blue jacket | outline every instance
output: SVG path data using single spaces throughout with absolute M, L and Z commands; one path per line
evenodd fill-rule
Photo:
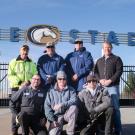
M 85 47 L 82 47 L 80 51 L 76 51 L 69 53 L 65 59 L 66 65 L 66 73 L 67 71 L 69 85 L 70 85 L 76 89 L 78 91 L 79 91 L 83 88 L 83 84 L 87 83 L 86 82 L 86 78 L 88 74 L 89 74 L 93 67 L 93 59 L 90 52 L 86 51 Z M 77 82 L 73 82 L 72 80 L 72 76 L 75 74 L 79 75 L 78 76 L 78 80 Z
M 45 114 L 47 119 L 50 121 L 55 121 L 59 115 L 63 115 L 66 111 L 71 105 L 77 105 L 77 99 L 76 92 L 72 87 L 68 86 L 66 86 L 64 90 L 60 92 L 60 91 L 57 90 L 57 83 L 54 88 L 50 89 L 50 91 L 48 91 L 44 106 L 45 110 Z M 56 111 L 55 112 L 52 108 L 52 107 L 57 104 L 62 104 L 62 108 L 60 110 Z
M 48 88 L 53 84 L 54 84 L 55 78 L 56 80 L 56 75 L 57 71 L 62 70 L 64 70 L 64 59 L 59 55 L 55 53 L 51 58 L 50 56 L 46 54 L 40 57 L 37 64 L 38 71 L 41 78 L 42 84 L 42 86 Z M 51 75 L 52 80 L 51 85 L 47 80 L 47 75 Z

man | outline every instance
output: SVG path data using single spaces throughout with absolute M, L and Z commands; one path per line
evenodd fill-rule
M 85 84 L 86 80 L 86 76 L 88 75 L 91 70 L 92 72 L 93 64 L 93 59 L 90 52 L 86 51 L 86 49 L 87 48 L 83 47 L 83 41 L 80 39 L 76 39 L 74 43 L 75 44 L 75 48 L 74 52 L 69 53 L 66 57 L 65 60 L 66 64 L 66 68 L 67 72 L 69 85 L 71 85 L 78 92 L 83 88 L 83 84 Z
M 10 107 L 12 112 L 14 112 L 17 116 L 18 121 L 22 128 L 22 135 L 29 135 L 29 129 L 30 127 L 33 131 L 35 135 L 46 135 L 45 128 L 45 121 L 42 120 L 45 120 L 44 111 L 44 107 L 45 93 L 40 86 L 41 80 L 39 75 L 35 75 L 32 77 L 31 84 L 32 85 L 23 88 L 16 92 L 11 98 Z M 16 102 L 18 102 L 20 106 L 21 109 L 19 113 L 16 110 Z M 44 127 L 42 127 L 40 121 L 44 122 Z
M 45 114 L 47 118 L 50 123 L 49 132 L 50 135 L 61 135 L 62 130 L 64 122 L 64 121 L 68 122 L 67 129 L 66 128 L 67 135 L 72 135 L 74 134 L 76 118 L 77 118 L 78 110 L 76 105 L 77 103 L 77 99 L 75 90 L 71 87 L 67 85 L 67 77 L 64 71 L 58 71 L 57 76 L 57 81 L 54 87 L 55 88 L 50 89 L 50 90 L 47 94 L 47 98 L 46 98 L 44 107 L 45 109 Z
M 115 134 L 118 135 L 121 133 L 122 128 L 121 124 L 121 120 L 119 106 L 119 88 L 120 76 L 122 75 L 123 69 L 123 63 L 120 57 L 117 56 L 112 53 L 112 44 L 110 42 L 106 41 L 103 44 L 103 50 L 104 56 L 97 60 L 94 71 L 96 76 L 98 80 L 102 86 L 107 87 L 107 89 L 111 97 L 113 106 L 114 106 L 114 118 Z
M 55 45 L 53 44 L 48 43 L 46 46 L 45 54 L 40 57 L 37 64 L 38 66 L 38 71 L 42 81 L 42 86 L 46 88 L 47 89 L 48 89 L 52 86 L 54 85 L 56 79 L 56 75 L 57 71 L 62 70 L 64 70 L 64 59 L 59 55 L 55 52 Z
M 10 64 L 9 62 L 8 74 L 8 78 L 10 82 L 11 92 L 12 90 L 12 96 L 18 91 L 19 87 L 25 86 L 30 84 L 30 81 L 33 75 L 37 74 L 37 69 L 35 64 L 28 56 L 29 50 L 29 46 L 25 45 L 23 45 L 20 49 L 20 55 L 15 59 L 11 60 Z M 13 112 L 12 114 L 12 133 L 13 135 L 17 135 L 18 129 L 19 128 L 18 125 L 15 120 L 16 115 Z M 17 105 L 17 102 L 16 104 L 16 110 L 17 108 L 19 112 L 19 109 Z
M 108 94 L 107 90 L 97 84 L 97 81 L 95 76 L 93 75 L 89 75 L 87 78 L 87 83 L 86 88 L 83 89 L 78 95 L 81 102 L 81 106 L 80 110 L 81 116 L 84 116 L 86 121 L 86 124 L 88 120 L 90 122 L 88 124 L 92 124 L 89 126 L 87 125 L 81 132 L 82 135 L 95 135 L 95 132 L 98 132 L 97 129 L 99 123 L 103 124 L 104 122 L 102 121 L 105 121 L 105 135 L 112 135 L 112 125 L 113 109 L 111 106 L 111 100 Z M 94 120 L 95 118 L 95 122 Z M 93 124 L 92 122 L 93 120 Z

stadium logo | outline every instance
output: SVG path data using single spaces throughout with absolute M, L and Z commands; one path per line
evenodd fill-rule
M 39 45 L 46 45 L 48 43 L 56 44 L 59 40 L 60 38 L 60 33 L 57 27 L 52 26 L 48 25 L 37 25 L 35 26 L 34 26 L 28 29 L 27 34 L 27 36 L 28 40 L 34 44 Z

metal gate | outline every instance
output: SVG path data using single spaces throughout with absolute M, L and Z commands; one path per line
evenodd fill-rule
M 120 105 L 123 106 L 135 106 L 135 66 L 125 66 L 124 65 L 123 70 L 124 68 L 123 73 L 121 77 L 120 84 Z M 7 63 L 0 63 L 0 107 L 7 106 L 9 105 L 9 101 L 11 92 L 9 86 L 7 75 L 8 65 Z

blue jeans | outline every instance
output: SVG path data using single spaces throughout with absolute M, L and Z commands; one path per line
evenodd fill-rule
M 114 85 L 116 86 L 106 87 L 110 96 L 111 96 L 111 99 L 114 110 L 114 122 L 115 132 L 119 133 L 120 132 L 122 131 L 121 118 L 120 110 L 119 99 L 119 94 L 120 96 L 119 90 L 119 86 L 118 85 Z

